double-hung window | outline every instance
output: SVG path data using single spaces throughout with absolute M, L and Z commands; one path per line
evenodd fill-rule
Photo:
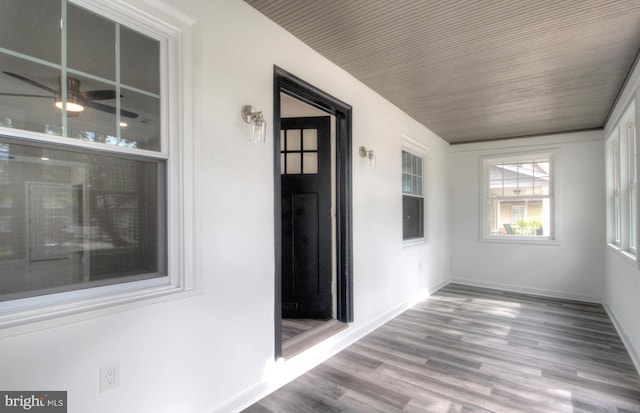
M 170 177 L 169 173 L 172 162 L 167 114 L 172 113 L 167 102 L 170 33 L 145 19 L 140 25 L 124 9 L 107 16 L 108 5 L 96 1 L 40 0 L 3 0 L 0 4 L 0 200 L 0 326 L 19 320 L 17 311 L 81 303 L 87 299 L 175 286 L 177 282 L 169 270 L 170 222 L 176 222 L 169 215 Z M 171 231 L 179 231 L 180 225 L 175 225 Z
M 424 239 L 425 234 L 424 217 L 424 196 L 423 192 L 424 188 L 423 177 L 423 156 L 406 150 L 402 150 L 402 189 L 403 239 L 404 241 Z
M 637 142 L 635 122 L 635 103 L 632 102 L 607 138 L 606 146 L 607 152 L 607 187 L 608 209 L 608 239 L 609 243 L 626 252 L 636 255 L 637 249 L 637 200 L 638 196 L 637 181 Z
M 484 159 L 484 179 L 485 183 L 484 192 L 484 239 L 539 240 L 548 240 L 553 239 L 554 229 L 554 190 L 553 179 L 554 157 L 552 153 L 534 153 L 515 156 Z

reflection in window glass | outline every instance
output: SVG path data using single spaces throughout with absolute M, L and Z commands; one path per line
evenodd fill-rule
M 164 214 L 157 184 L 163 178 L 164 164 L 160 162 L 120 158 L 92 153 L 30 146 L 3 139 L 0 148 L 0 273 L 4 274 L 0 281 L 0 300 L 4 300 L 148 278 L 166 275 L 165 263 L 159 252 L 165 241 L 159 232 Z
M 121 63 L 121 84 L 139 89 L 155 94 L 160 94 L 160 73 L 159 69 L 160 53 L 160 42 L 151 38 L 122 26 L 120 27 Z
M 0 4 L 0 15 L 12 24 L 0 25 L 0 47 L 5 48 L 0 54 L 0 119 L 10 119 L 13 128 L 132 148 L 160 151 L 160 42 L 66 1 L 66 8 L 60 8 L 61 1 L 3 0 Z M 60 29 L 60 22 L 67 30 L 66 35 Z M 60 59 L 61 51 L 66 51 L 65 59 Z M 48 55 L 51 50 L 55 51 L 54 56 Z M 45 60 L 51 64 L 42 64 L 41 60 Z
M 115 45 L 116 27 L 115 23 L 83 9 L 68 2 L 67 9 L 67 62 L 69 68 L 77 70 L 110 80 L 115 82 L 116 66 L 116 50 Z
M 0 47 L 53 63 L 60 64 L 61 52 L 61 39 L 60 18 L 61 14 L 60 1 L 25 0 L 1 0 L 0 5 L 0 12 L 3 22 L 9 22 L 17 24 L 0 24 Z

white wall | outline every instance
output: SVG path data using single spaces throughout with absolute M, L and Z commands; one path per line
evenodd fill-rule
M 197 114 L 199 120 L 198 177 L 198 241 L 203 294 L 193 297 L 159 303 L 62 326 L 0 339 L 0 389 L 68 390 L 70 413 L 99 412 L 226 412 L 236 410 L 340 349 L 405 308 L 417 296 L 436 289 L 449 279 L 448 190 L 448 144 L 334 65 L 323 58 L 243 2 L 236 0 L 173 0 L 183 11 L 199 19 Z M 273 119 L 273 64 L 279 66 L 353 106 L 353 204 L 355 324 L 313 351 L 283 363 L 273 363 L 274 321 L 273 175 L 272 136 L 270 127 L 266 146 L 247 143 L 247 125 L 240 119 L 240 108 L 246 103 L 264 111 L 266 119 Z M 402 132 L 429 147 L 427 162 L 427 230 L 429 243 L 403 249 L 401 238 L 401 137 Z M 120 363 L 121 387 L 99 394 L 99 366 L 114 362 Z M 358 146 L 374 149 L 379 163 L 376 170 L 367 170 L 358 157 Z M 143 0 L 131 0 L 132 4 L 143 4 Z
M 451 146 L 450 164 L 451 246 L 451 271 L 452 281 L 516 291 L 590 301 L 601 302 L 603 288 L 605 222 L 603 132 L 589 132 Z M 481 157 L 517 153 L 523 151 L 545 151 L 549 149 L 556 150 L 556 195 L 558 199 L 556 218 L 557 243 L 546 245 L 503 243 L 480 241 Z
M 610 246 L 606 246 L 605 265 L 605 272 L 604 303 L 620 334 L 637 368 L 640 373 L 640 320 L 638 316 L 640 312 L 640 266 L 635 260 Z M 624 111 L 628 108 L 631 101 L 635 98 L 635 103 L 636 112 L 635 117 L 636 133 L 638 137 L 638 126 L 640 122 L 640 65 L 636 65 L 605 127 L 605 137 L 609 135 L 611 131 L 617 124 Z

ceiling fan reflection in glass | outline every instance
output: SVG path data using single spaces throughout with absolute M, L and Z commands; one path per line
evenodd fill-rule
M 81 84 L 80 80 L 71 76 L 67 76 L 67 97 L 66 102 L 67 116 L 76 116 L 87 107 L 100 111 L 109 113 L 116 114 L 117 109 L 112 106 L 97 102 L 101 100 L 111 100 L 117 98 L 115 90 L 100 90 L 84 91 L 80 90 Z M 58 77 L 58 88 L 55 89 L 33 80 L 12 72 L 3 71 L 2 73 L 48 92 L 52 95 L 43 95 L 16 93 L 6 93 L 0 92 L 0 96 L 13 96 L 37 98 L 48 98 L 53 99 L 56 107 L 60 109 L 64 107 L 62 84 L 60 77 Z M 138 114 L 121 108 L 119 116 L 133 119 L 137 118 Z

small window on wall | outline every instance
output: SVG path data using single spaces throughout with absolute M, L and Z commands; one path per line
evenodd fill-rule
M 402 188 L 403 200 L 402 205 L 403 241 L 423 239 L 425 231 L 424 224 L 424 207 L 423 184 L 423 157 L 405 150 L 402 150 Z
M 505 158 L 485 159 L 484 163 L 485 177 L 485 238 L 498 238 L 518 240 L 529 239 L 553 239 L 553 227 L 554 195 L 552 174 L 553 168 L 553 156 L 549 153 L 543 153 Z

